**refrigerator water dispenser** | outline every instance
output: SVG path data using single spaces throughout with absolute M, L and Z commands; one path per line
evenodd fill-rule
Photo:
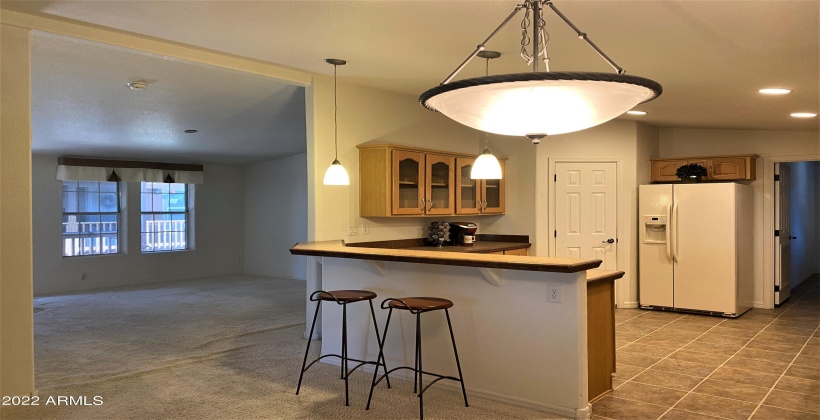
M 643 243 L 666 243 L 667 216 L 644 216 L 644 232 Z

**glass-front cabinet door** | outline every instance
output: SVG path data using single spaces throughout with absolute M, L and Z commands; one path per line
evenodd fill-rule
M 482 198 L 483 202 L 481 204 L 482 214 L 503 214 L 505 211 L 505 181 L 506 177 L 505 166 L 505 161 L 500 161 L 502 172 L 502 179 L 494 180 L 487 179 L 482 181 Z
M 456 214 L 478 214 L 480 210 L 481 196 L 480 181 L 471 179 L 470 174 L 475 161 L 475 158 L 456 158 L 456 187 L 455 191 L 456 201 Z
M 454 201 L 453 197 L 454 175 L 454 158 L 449 156 L 426 154 L 426 214 L 447 215 L 454 213 Z
M 425 207 L 424 180 L 424 154 L 419 152 L 414 152 L 398 150 L 392 150 L 392 187 L 393 191 L 392 196 L 392 213 L 399 215 L 415 215 L 424 214 Z

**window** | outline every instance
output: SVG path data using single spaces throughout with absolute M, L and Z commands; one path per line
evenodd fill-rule
M 183 250 L 188 249 L 188 190 L 186 184 L 176 183 L 141 182 L 141 246 L 142 252 L 157 252 Z
M 62 256 L 74 256 L 108 254 L 114 254 L 119 252 L 118 241 L 118 227 L 120 211 L 119 192 L 119 184 L 115 182 L 83 181 L 63 181 L 62 192 Z

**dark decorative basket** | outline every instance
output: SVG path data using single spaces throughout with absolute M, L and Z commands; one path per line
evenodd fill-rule
M 683 165 L 676 170 L 676 175 L 681 181 L 686 182 L 700 182 L 702 178 L 708 175 L 707 169 L 701 165 L 694 163 Z

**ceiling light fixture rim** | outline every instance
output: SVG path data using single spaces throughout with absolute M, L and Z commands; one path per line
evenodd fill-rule
M 588 81 L 618 83 L 630 84 L 646 88 L 652 92 L 651 96 L 640 103 L 649 102 L 662 94 L 663 89 L 660 84 L 652 80 L 638 76 L 613 73 L 587 72 L 527 72 L 486 76 L 464 79 L 436 86 L 422 93 L 419 98 L 420 104 L 431 111 L 439 111 L 428 104 L 429 100 L 440 94 L 466 88 L 510 82 L 543 81 Z

